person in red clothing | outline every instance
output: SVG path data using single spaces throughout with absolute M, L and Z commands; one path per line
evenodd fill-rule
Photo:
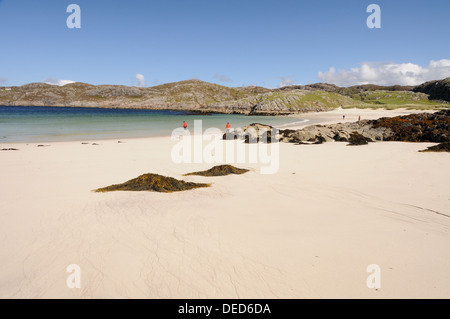
M 226 127 L 226 132 L 229 133 L 231 127 L 229 122 L 227 122 Z
M 358 121 L 360 121 L 361 117 L 360 115 L 358 118 Z
M 186 121 L 183 121 L 183 128 L 186 129 L 187 129 L 187 125 Z

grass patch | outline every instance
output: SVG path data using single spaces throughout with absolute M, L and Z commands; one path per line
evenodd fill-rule
M 446 104 L 436 101 L 429 100 L 427 94 L 421 93 L 417 93 L 410 91 L 394 91 L 379 90 L 375 91 L 367 91 L 351 95 L 353 100 L 359 102 L 356 107 L 361 108 L 371 108 L 376 109 L 380 108 L 391 109 L 402 108 L 423 110 L 448 108 Z
M 283 91 L 279 92 L 272 92 L 264 94 L 258 97 L 258 103 L 261 104 L 270 103 L 274 102 L 280 105 L 283 105 L 290 109 L 298 110 L 310 108 L 333 109 L 345 105 L 352 104 L 357 102 L 346 96 L 331 92 L 321 91 Z

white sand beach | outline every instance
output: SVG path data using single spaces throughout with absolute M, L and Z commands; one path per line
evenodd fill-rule
M 0 148 L 15 148 L 19 150 L 0 152 L 0 298 L 450 298 L 450 174 L 448 153 L 419 153 L 431 143 L 380 142 L 350 147 L 343 143 L 332 142 L 319 145 L 297 145 L 280 143 L 280 162 L 277 174 L 260 174 L 262 163 L 233 164 L 238 167 L 252 169 L 246 174 L 217 177 L 181 176 L 186 173 L 210 168 L 217 164 L 175 164 L 171 158 L 171 149 L 176 142 L 167 137 L 135 139 L 76 142 L 52 142 L 38 148 L 36 143 L 19 143 L 1 144 Z M 174 193 L 128 192 L 94 193 L 93 189 L 127 181 L 145 173 L 155 173 L 195 182 L 212 182 L 212 187 Z M 340 122 L 345 111 L 347 121 L 396 115 L 414 111 L 339 110 L 312 116 L 320 123 Z M 81 267 L 81 288 L 68 288 L 66 267 L 75 263 Z M 378 289 L 367 287 L 367 267 L 372 264 L 380 265 L 382 286 Z
M 328 124 L 354 122 L 358 121 L 358 119 L 365 120 L 372 120 L 384 117 L 392 117 L 402 115 L 421 113 L 426 113 L 434 112 L 431 110 L 413 110 L 401 108 L 392 110 L 378 109 L 364 109 L 352 108 L 346 109 L 339 107 L 340 108 L 325 112 L 316 112 L 306 113 L 305 116 L 308 120 L 300 123 L 282 125 L 279 129 L 300 129 L 306 126 L 320 124 L 324 125 Z

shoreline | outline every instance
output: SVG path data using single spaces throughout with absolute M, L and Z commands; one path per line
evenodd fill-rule
M 130 139 L 89 141 L 99 146 L 82 145 L 77 141 L 52 142 L 50 147 L 36 147 L 36 143 L 20 144 L 20 151 L 0 152 L 2 207 L 0 211 L 0 232 L 3 244 L 0 249 L 0 298 L 7 298 L 288 298 L 449 298 L 450 264 L 450 217 L 448 213 L 448 153 L 418 153 L 432 143 L 377 142 L 362 146 L 347 147 L 345 143 L 331 142 L 318 145 L 296 145 L 279 142 L 279 170 L 273 174 L 259 174 L 266 163 L 231 163 L 237 167 L 251 169 L 246 174 L 215 177 L 187 176 L 182 174 L 208 169 L 220 163 L 175 163 L 171 157 L 172 146 L 177 142 L 166 136 Z M 118 191 L 95 194 L 94 189 L 124 182 L 145 173 L 161 174 L 190 182 L 211 183 L 211 187 L 172 193 Z M 371 289 L 366 286 L 367 267 L 373 263 L 381 268 L 381 289 Z M 81 269 L 81 289 L 69 289 L 66 284 L 68 265 L 77 264 Z
M 310 125 L 324 125 L 342 123 L 354 122 L 358 121 L 358 117 L 361 116 L 361 120 L 371 120 L 383 117 L 393 117 L 401 115 L 415 114 L 420 113 L 433 113 L 439 110 L 413 110 L 400 108 L 392 110 L 380 109 L 364 109 L 352 108 L 346 109 L 342 108 L 338 108 L 331 111 L 323 112 L 314 112 L 308 113 L 310 121 L 304 124 L 285 127 L 282 129 L 300 129 Z M 345 114 L 345 119 L 341 118 Z
M 281 130 L 290 129 L 297 130 L 312 125 L 324 125 L 351 122 L 356 122 L 359 115 L 363 121 L 363 119 L 376 119 L 382 117 L 394 117 L 394 116 L 427 112 L 428 113 L 436 112 L 436 110 L 412 110 L 406 109 L 384 110 L 359 109 L 355 108 L 351 109 L 345 109 L 339 108 L 331 111 L 303 113 L 304 117 L 301 124 L 298 124 L 299 121 L 273 126 Z M 143 136 L 145 135 L 110 138 L 74 139 L 62 140 L 54 140 L 44 139 L 37 141 L 7 142 L 3 142 L 0 139 L 0 147 L 1 145 L 28 144 L 57 143 L 70 142 L 82 142 L 97 143 L 101 141 L 127 140 L 132 139 L 143 139 L 152 138 L 169 137 L 172 135 L 166 134 L 157 135 Z M 290 117 L 294 118 L 299 115 L 284 115 L 281 117 Z M 342 119 L 342 115 L 346 115 L 345 121 Z M 261 124 L 265 124 L 263 120 Z M 221 133 L 225 133 L 224 129 Z M 204 130 L 208 128 L 203 128 Z

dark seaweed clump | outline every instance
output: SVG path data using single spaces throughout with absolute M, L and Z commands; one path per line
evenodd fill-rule
M 208 176 L 223 176 L 233 174 L 242 174 L 247 172 L 250 170 L 237 168 L 231 165 L 218 165 L 220 166 L 215 166 L 209 170 L 196 172 L 185 174 L 185 176 L 191 175 Z
M 170 177 L 168 177 L 156 174 L 149 173 L 147 174 L 143 174 L 138 177 L 121 184 L 117 184 L 94 190 L 97 192 L 122 191 L 148 191 L 163 192 L 167 193 L 188 190 L 198 188 L 207 187 L 211 184 L 187 182 Z
M 427 149 L 419 151 L 422 152 L 450 152 L 450 142 L 446 142 L 433 146 L 427 148 Z
M 393 134 L 387 137 L 385 141 L 421 142 L 434 142 L 441 143 L 450 141 L 450 110 L 444 110 L 434 113 L 426 113 L 414 114 L 389 118 L 382 118 L 373 121 L 373 127 L 376 128 L 381 127 L 390 128 Z
M 354 145 L 365 145 L 372 141 L 370 138 L 366 137 L 359 133 L 355 131 L 350 134 L 349 139 L 348 138 L 349 144 L 347 144 L 351 146 Z

